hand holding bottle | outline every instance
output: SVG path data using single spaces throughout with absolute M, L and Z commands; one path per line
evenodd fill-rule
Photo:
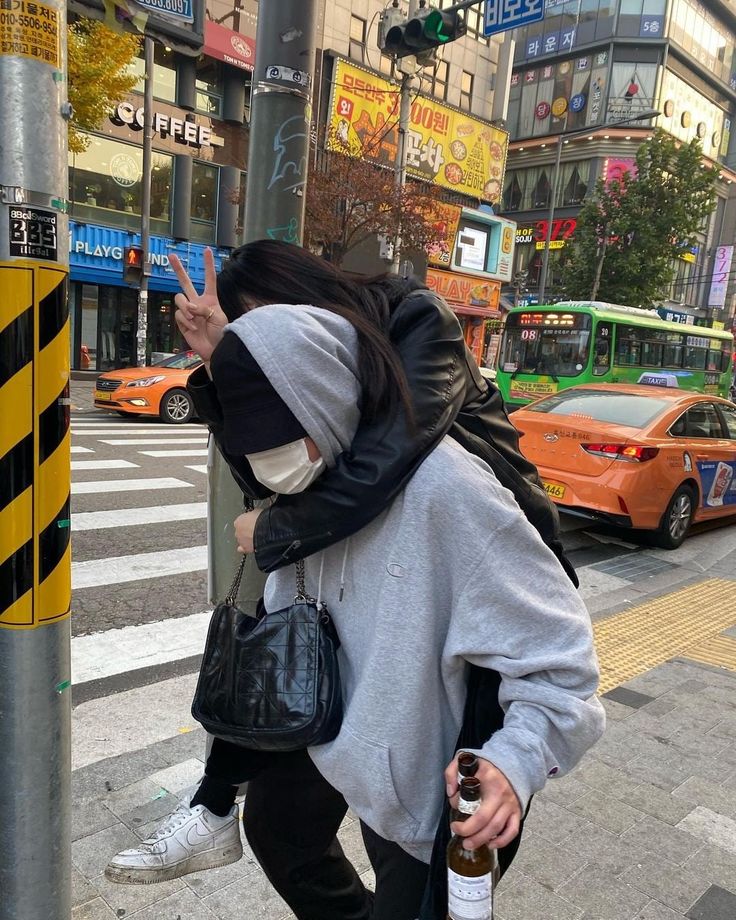
M 507 845 L 518 835 L 522 813 L 519 801 L 513 788 L 504 774 L 488 761 L 480 758 L 476 776 L 481 784 L 481 805 L 475 813 L 462 823 L 452 822 L 451 831 L 465 838 L 465 848 L 474 849 L 484 844 L 488 844 L 497 849 Z M 458 757 L 456 756 L 446 769 L 445 774 L 447 793 L 453 807 L 457 807 L 458 779 Z

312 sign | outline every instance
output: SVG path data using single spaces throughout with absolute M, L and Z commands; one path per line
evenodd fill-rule
M 9 248 L 11 257 L 33 258 L 57 261 L 58 256 L 57 223 L 57 212 L 35 208 L 23 207 L 10 207 L 9 212 Z

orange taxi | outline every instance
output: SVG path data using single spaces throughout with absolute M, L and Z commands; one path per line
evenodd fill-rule
M 652 531 L 655 544 L 674 549 L 684 541 L 691 523 L 736 514 L 736 405 L 718 397 L 658 386 L 611 384 L 592 384 L 569 388 L 516 411 L 510 418 L 521 435 L 521 451 L 537 466 L 549 496 L 563 509 L 617 525 Z
M 186 351 L 172 356 L 150 366 L 114 370 L 98 376 L 95 383 L 94 404 L 96 408 L 113 410 L 124 416 L 152 415 L 160 417 L 162 421 L 173 424 L 183 424 L 190 420 L 194 412 L 193 401 L 186 388 L 188 376 L 203 363 L 197 353 Z

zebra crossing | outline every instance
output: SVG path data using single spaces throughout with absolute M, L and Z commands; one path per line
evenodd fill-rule
M 112 418 L 73 412 L 71 420 L 72 444 L 72 542 L 73 634 L 77 636 L 140 628 L 144 624 L 163 621 L 173 624 L 170 628 L 172 646 L 177 646 L 176 623 L 207 610 L 206 569 L 207 464 L 192 462 L 208 457 L 208 431 L 200 424 L 173 426 L 158 422 Z M 137 658 L 145 659 L 145 648 L 132 643 L 118 665 L 119 672 L 136 667 Z

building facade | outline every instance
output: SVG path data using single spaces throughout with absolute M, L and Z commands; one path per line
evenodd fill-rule
M 196 59 L 156 44 L 153 80 L 153 144 L 148 355 L 171 352 L 183 344 L 174 323 L 174 296 L 179 288 L 167 257 L 175 251 L 197 283 L 202 281 L 204 247 L 212 246 L 218 262 L 239 244 L 246 185 L 251 81 L 255 59 L 258 4 L 255 0 L 208 0 L 204 50 Z M 142 177 L 143 60 L 136 61 L 139 83 L 127 99 L 121 99 L 90 138 L 86 151 L 69 157 L 72 368 L 97 372 L 136 362 L 137 291 L 123 282 L 122 257 L 124 247 L 140 241 Z M 436 64 L 419 72 L 415 79 L 410 166 L 415 165 L 414 177 L 445 185 L 450 202 L 471 207 L 499 207 L 508 138 L 490 123 L 504 112 L 494 91 L 504 44 L 483 37 L 481 7 L 466 10 L 467 35 L 440 50 Z M 353 89 L 396 77 L 395 66 L 378 48 L 378 18 L 385 5 L 384 0 L 323 0 L 319 12 L 313 130 L 315 154 L 332 122 L 337 96 L 353 78 Z M 454 306 L 463 321 L 469 341 L 480 342 L 486 321 L 500 318 L 498 298 L 486 290 L 479 296 L 477 278 L 437 278 L 432 281 L 458 293 Z M 354 253 L 344 267 L 360 273 L 373 273 L 389 268 L 377 239 Z M 392 166 L 396 156 L 397 118 L 393 113 L 382 166 Z M 453 150 L 464 153 L 461 167 L 450 150 L 453 140 L 460 140 Z M 484 145 L 484 158 L 473 155 L 472 143 Z M 463 141 L 453 133 L 455 124 L 462 133 Z M 399 85 L 393 81 L 391 91 L 395 96 Z M 451 265 L 433 269 L 452 272 Z
M 691 0 L 548 0 L 544 20 L 513 33 L 516 43 L 507 122 L 512 141 L 504 188 L 503 213 L 518 222 L 516 271 L 527 271 L 528 295 L 534 303 L 544 251 L 551 196 L 555 197 L 546 295 L 561 297 L 560 269 L 574 235 L 580 206 L 598 178 L 614 177 L 632 166 L 638 145 L 658 126 L 684 142 L 699 138 L 706 162 L 720 166 L 717 209 L 703 224 L 697 245 L 678 260 L 676 276 L 666 307 L 705 322 L 726 322 L 733 313 L 734 286 L 731 261 L 736 232 L 736 132 L 732 128 L 736 111 L 736 18 L 731 7 L 716 0 L 703 3 Z M 612 128 L 610 123 L 651 111 L 661 113 L 653 119 Z M 559 134 L 577 132 L 563 141 L 559 174 L 553 191 L 555 158 Z
M 148 308 L 148 354 L 169 353 L 184 345 L 173 320 L 173 297 L 179 288 L 167 257 L 175 251 L 198 284 L 203 281 L 203 253 L 206 246 L 213 247 L 218 262 L 239 243 L 243 209 L 251 79 L 255 56 L 255 3 L 249 16 L 239 8 L 238 22 L 232 23 L 233 6 L 221 6 L 214 0 L 208 8 L 203 54 L 196 58 L 181 55 L 159 44 L 155 45 L 151 209 L 151 242 L 149 254 L 152 270 Z M 123 282 L 123 247 L 140 242 L 142 183 L 143 59 L 134 62 L 139 81 L 133 92 L 115 106 L 96 131 L 89 135 L 87 150 L 69 157 L 70 269 L 70 310 L 72 321 L 72 369 L 98 371 L 136 363 L 137 291 Z

